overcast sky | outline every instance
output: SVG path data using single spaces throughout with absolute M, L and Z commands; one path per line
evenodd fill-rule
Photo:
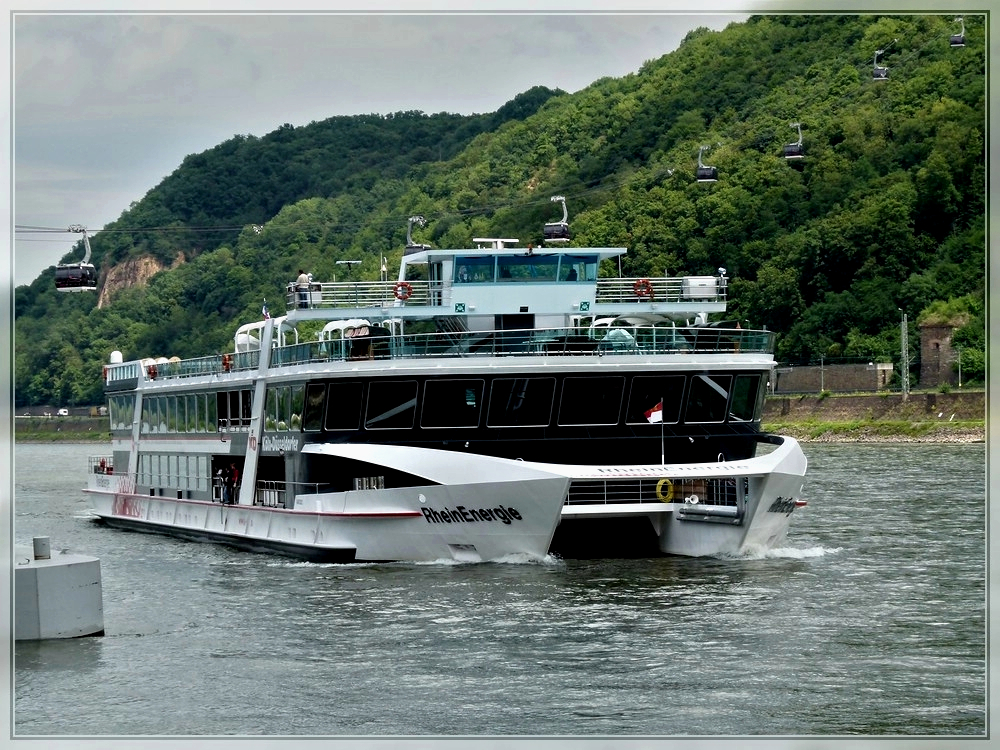
M 701 6 L 720 10 L 702 15 L 680 14 L 661 2 L 657 14 L 466 15 L 226 14 L 60 14 L 35 11 L 13 15 L 13 109 L 14 225 L 62 228 L 81 223 L 92 232 L 113 221 L 179 166 L 185 156 L 208 149 L 237 134 L 264 135 L 286 122 L 298 126 L 333 116 L 414 110 L 468 114 L 490 112 L 536 84 L 575 92 L 604 76 L 620 77 L 675 49 L 686 33 L 702 25 L 716 30 L 748 16 L 725 13 L 720 2 Z M 14 232 L 14 285 L 30 283 L 45 267 L 55 264 L 80 238 L 73 234 L 40 235 Z

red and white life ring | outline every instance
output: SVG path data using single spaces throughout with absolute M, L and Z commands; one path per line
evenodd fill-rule
M 647 278 L 637 279 L 634 284 L 633 289 L 636 296 L 643 297 L 647 297 L 652 296 L 653 290 L 651 282 Z
M 412 285 L 404 281 L 397 282 L 394 287 L 394 294 L 395 298 L 401 301 L 404 301 L 412 297 L 413 289 Z

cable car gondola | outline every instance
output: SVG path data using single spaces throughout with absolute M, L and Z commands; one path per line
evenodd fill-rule
M 875 81 L 879 81 L 888 80 L 889 76 L 889 68 L 885 66 L 880 66 L 878 63 L 879 56 L 884 55 L 887 48 L 876 50 L 873 63 L 873 74 L 872 79 Z
M 559 202 L 562 204 L 563 214 L 562 219 L 557 222 L 545 223 L 543 230 L 544 241 L 554 243 L 562 243 L 569 242 L 570 238 L 570 233 L 567 221 L 568 215 L 564 196 L 551 196 L 551 202 Z
M 798 129 L 798 140 L 797 142 L 784 145 L 783 150 L 785 160 L 786 159 L 800 159 L 804 157 L 802 136 L 800 123 L 794 123 L 790 126 Z
M 425 244 L 415 243 L 412 238 L 412 226 L 415 224 L 422 227 L 426 225 L 426 219 L 422 216 L 418 215 L 409 217 L 408 221 L 406 242 L 406 246 L 404 251 L 404 255 L 430 249 L 430 245 Z
M 56 265 L 55 274 L 55 286 L 58 291 L 63 292 L 97 291 L 97 272 L 94 266 L 90 264 L 91 250 L 86 228 L 80 225 L 72 225 L 66 230 L 70 232 L 82 233 L 85 247 L 85 256 L 82 262 Z
M 959 33 L 951 36 L 950 39 L 950 47 L 965 47 L 965 38 L 964 19 L 961 17 L 954 19 L 961 24 L 961 29 Z
M 707 146 L 699 146 L 698 165 L 696 172 L 696 178 L 698 182 L 716 182 L 718 174 L 716 167 L 704 165 L 702 161 L 702 153 L 710 147 Z

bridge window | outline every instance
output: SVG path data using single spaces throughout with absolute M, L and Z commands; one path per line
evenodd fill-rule
M 494 282 L 494 272 L 495 256 L 489 255 L 477 255 L 475 256 L 456 256 L 454 266 L 455 272 L 454 281 L 457 283 Z
M 555 281 L 559 255 L 525 255 L 500 256 L 498 260 L 499 274 L 499 281 Z
M 559 281 L 595 281 L 597 277 L 598 256 L 582 255 L 562 255 L 559 268 Z
M 421 420 L 421 428 L 477 427 L 480 420 L 484 388 L 484 380 L 452 380 L 428 380 L 425 384 Z
M 369 391 L 365 424 L 366 429 L 410 429 L 414 425 L 416 409 L 417 383 L 413 381 L 374 381 L 369 387 Z
M 674 424 L 679 422 L 685 381 L 685 376 L 637 376 L 633 378 L 626 416 L 626 424 L 644 424 L 655 422 Z M 662 419 L 658 419 L 655 412 L 658 405 L 662 405 L 659 411 Z
M 608 377 L 568 377 L 564 380 L 558 421 L 560 425 L 612 425 L 618 422 L 624 387 L 624 377 L 618 376 Z
M 492 383 L 487 419 L 488 426 L 493 427 L 547 426 L 550 422 L 555 386 L 555 378 L 497 378 Z

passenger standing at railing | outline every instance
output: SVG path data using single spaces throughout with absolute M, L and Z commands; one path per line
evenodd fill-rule
M 308 307 L 310 284 L 310 279 L 308 274 L 306 274 L 304 270 L 299 269 L 299 274 L 297 280 L 297 285 L 299 300 L 298 308 L 304 308 Z

